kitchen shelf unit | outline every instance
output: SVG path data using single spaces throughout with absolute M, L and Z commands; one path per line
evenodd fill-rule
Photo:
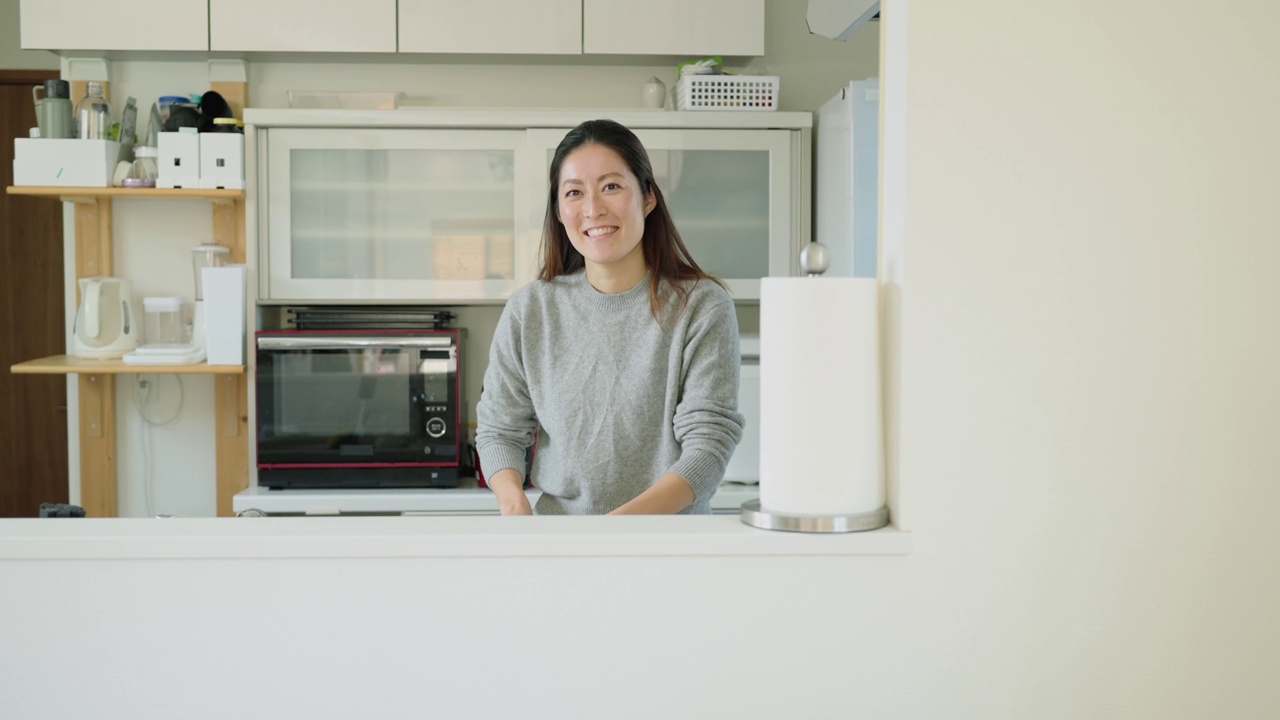
M 80 503 L 89 517 L 113 517 L 117 516 L 116 432 L 115 427 L 115 375 L 163 373 L 215 375 L 216 480 L 217 510 L 219 516 L 233 516 L 232 498 L 248 485 L 248 423 L 247 380 L 244 365 L 224 366 L 125 365 L 121 360 L 91 360 L 58 355 L 17 363 L 9 369 L 16 374 L 77 374 L 79 379 Z M 245 194 L 243 190 L 86 188 L 82 187 L 8 187 L 8 194 L 50 198 L 75 203 L 76 279 L 113 274 L 112 202 L 117 199 L 203 199 L 213 204 L 213 242 L 229 247 L 229 263 L 245 263 Z

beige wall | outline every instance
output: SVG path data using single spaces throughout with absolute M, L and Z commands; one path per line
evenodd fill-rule
M 913 681 L 882 677 L 885 695 L 912 685 L 927 696 L 896 717 L 1001 718 L 1280 718 L 1279 538 L 1275 513 L 1280 503 L 1280 284 L 1274 279 L 1280 260 L 1275 210 L 1280 148 L 1277 132 L 1280 4 L 1232 3 L 1231 12 L 1209 12 L 1197 3 L 989 0 L 953 4 L 918 0 L 910 3 L 906 259 L 903 337 L 902 475 L 908 482 L 918 551 L 906 562 L 926 611 L 914 620 L 919 661 Z
M 59 68 L 58 56 L 46 51 L 21 51 L 19 27 L 19 0 L 0 0 L 0 70 Z

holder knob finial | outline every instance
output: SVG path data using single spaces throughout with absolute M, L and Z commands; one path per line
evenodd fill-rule
M 827 271 L 830 266 L 829 252 L 825 246 L 817 242 L 811 242 L 801 250 L 799 259 L 802 273 L 810 277 L 816 277 Z

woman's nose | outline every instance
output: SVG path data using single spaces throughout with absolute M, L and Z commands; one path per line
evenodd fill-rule
M 596 216 L 600 205 L 596 197 L 592 194 L 585 195 L 581 206 L 583 215 L 588 218 Z

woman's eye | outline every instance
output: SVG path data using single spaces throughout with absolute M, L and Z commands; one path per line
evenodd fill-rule
M 618 189 L 621 186 L 616 183 L 609 183 L 604 186 L 605 191 L 606 190 Z
M 566 192 L 565 195 L 567 197 L 573 197 L 581 194 L 579 190 L 573 189 Z

